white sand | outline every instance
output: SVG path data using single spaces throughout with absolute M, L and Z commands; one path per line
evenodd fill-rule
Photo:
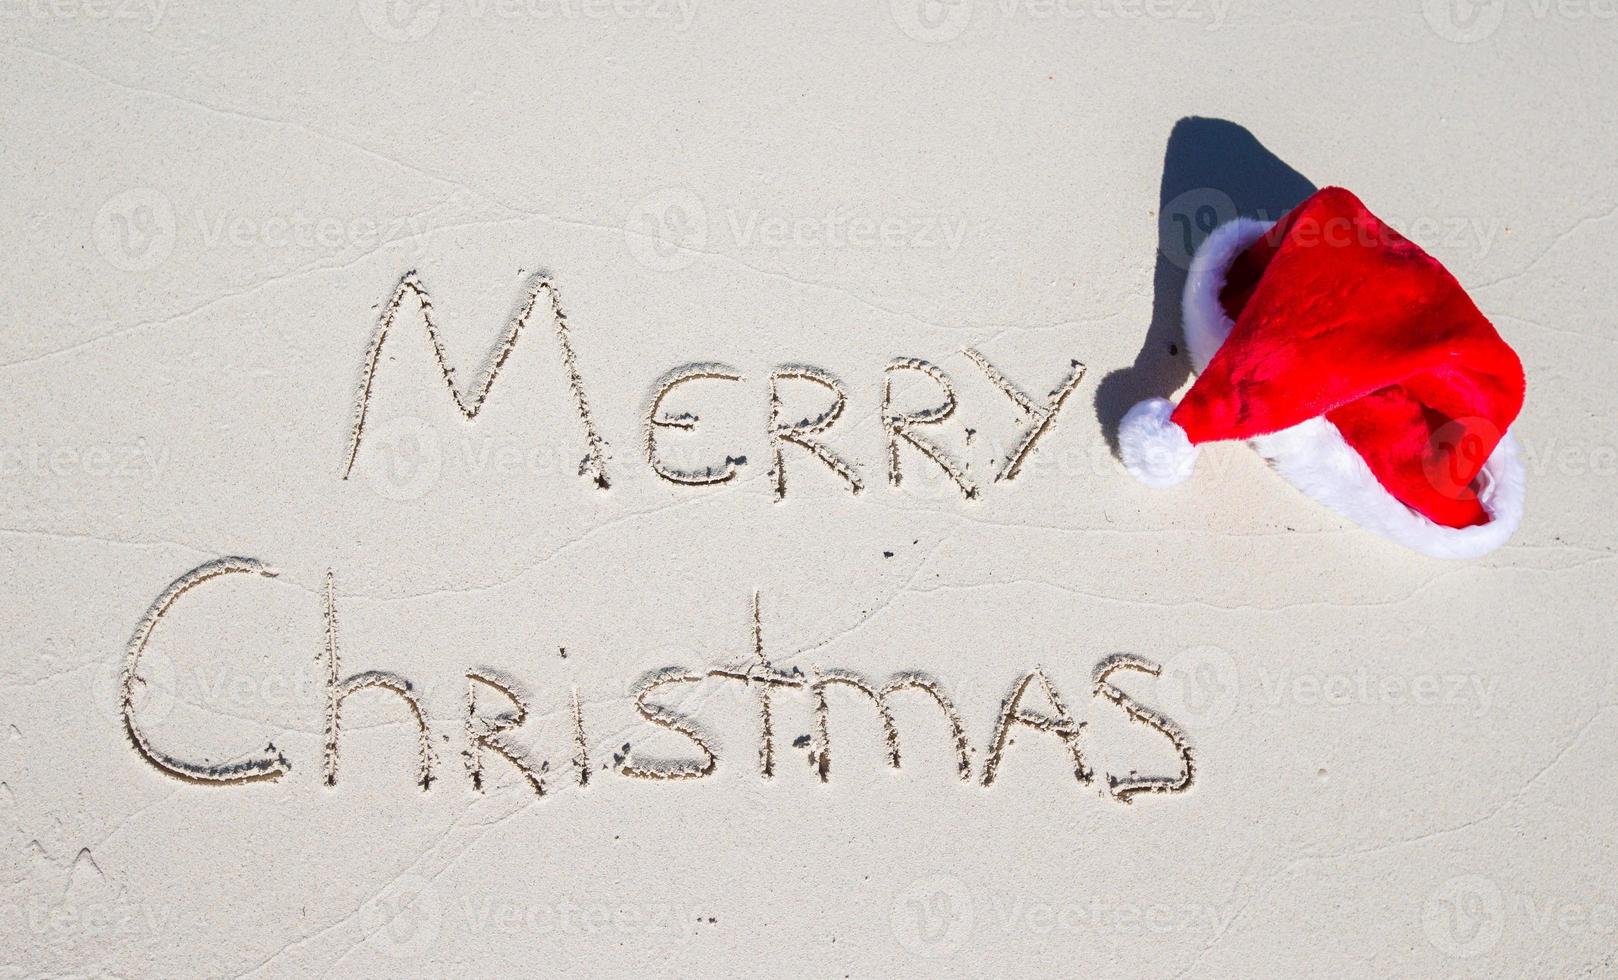
M 717 2 L 517 5 L 451 0 L 417 14 L 368 1 L 328 13 L 83 3 L 0 9 L 0 205 L 4 607 L 10 638 L 0 681 L 0 830 L 6 835 L 0 973 L 176 976 L 309 974 L 1278 975 L 1613 974 L 1618 935 L 1614 485 L 1618 480 L 1611 258 L 1618 246 L 1618 22 L 1603 8 L 1501 0 L 1470 22 L 1444 18 L 1444 4 L 1042 4 L 966 0 L 923 21 L 906 2 L 741 10 Z M 1429 561 L 1338 521 L 1234 445 L 1207 453 L 1193 482 L 1171 493 L 1141 489 L 1111 459 L 1095 406 L 1179 383 L 1163 309 L 1149 345 L 1166 144 L 1179 118 L 1231 119 L 1309 181 L 1345 184 L 1450 265 L 1526 362 L 1529 515 L 1509 547 L 1474 564 Z M 834 764 L 824 785 L 810 764 L 815 702 L 806 689 L 772 688 L 773 780 L 760 777 L 759 687 L 717 677 L 650 698 L 694 717 L 717 760 L 711 777 L 664 783 L 618 773 L 704 757 L 635 714 L 633 684 L 651 669 L 747 669 L 758 591 L 764 654 L 779 671 L 926 672 L 955 703 L 970 747 L 966 783 L 940 712 L 915 692 L 894 700 L 904 768 L 891 771 L 876 713 L 846 686 L 828 693 Z M 431 296 L 447 363 L 470 404 L 485 359 L 538 269 L 556 285 L 611 489 L 578 475 L 588 445 L 544 300 L 472 423 L 447 395 L 412 300 L 381 351 L 352 478 L 340 480 L 368 343 L 394 286 L 413 268 Z M 120 725 L 119 686 L 127 642 L 154 598 L 190 568 L 234 554 L 279 570 L 215 579 L 178 599 L 142 654 L 134 716 L 157 749 L 207 767 L 283 756 L 291 772 L 255 785 L 193 786 L 142 761 Z M 901 489 L 888 486 L 882 377 L 897 356 L 936 363 L 960 396 L 954 419 L 917 430 L 969 467 L 973 502 L 906 445 Z M 771 371 L 793 363 L 839 378 L 848 405 L 821 439 L 859 472 L 859 497 L 802 448 L 786 447 L 787 499 L 776 503 L 768 435 Z M 326 572 L 332 571 L 341 675 L 384 669 L 411 680 L 430 723 L 435 782 L 420 790 L 413 723 L 398 696 L 370 689 L 344 705 L 336 787 L 323 785 Z M 1182 725 L 1198 763 L 1189 792 L 1110 799 L 1106 776 L 1176 774 L 1175 746 L 1090 689 L 1094 665 L 1120 651 L 1167 666 L 1163 677 L 1116 673 L 1118 687 Z M 545 770 L 543 800 L 506 758 L 483 751 L 484 793 L 467 778 L 466 671 L 508 676 L 532 698 L 506 749 Z M 1038 664 L 1062 696 L 1095 781 L 1083 786 L 1057 734 L 1016 729 L 989 787 L 981 786 L 1002 697 Z M 675 486 L 646 464 L 643 417 L 659 377 L 694 362 L 722 362 L 745 380 L 689 382 L 663 408 L 701 415 L 697 429 L 657 428 L 664 463 L 684 472 L 746 456 L 728 483 Z M 1028 420 L 962 351 L 969 346 L 1041 400 L 1080 360 L 1088 370 L 1014 481 L 992 479 Z M 781 382 L 783 421 L 820 413 L 829 394 L 803 380 Z M 927 379 L 906 371 L 893 397 L 908 410 L 937 401 Z M 1193 152 L 1188 163 L 1275 181 L 1260 164 Z M 572 698 L 576 688 L 593 775 L 577 786 Z M 1226 205 L 1195 190 L 1168 210 L 1193 224 Z M 483 686 L 480 715 L 507 707 Z

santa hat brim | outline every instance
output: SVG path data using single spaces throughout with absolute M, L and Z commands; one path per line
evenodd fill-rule
M 1444 558 L 1472 558 L 1491 552 L 1505 543 L 1517 529 L 1523 513 L 1526 477 L 1514 437 L 1507 431 L 1477 477 L 1475 488 L 1489 522 L 1458 529 L 1436 523 L 1392 497 L 1331 421 L 1321 417 L 1248 441 L 1294 487 L 1359 525 L 1424 554 Z M 1201 373 L 1235 327 L 1220 301 L 1231 266 L 1244 251 L 1273 227 L 1273 223 L 1240 218 L 1218 227 L 1195 253 L 1183 295 L 1183 328 L 1194 372 Z M 1170 486 L 1190 476 L 1197 449 L 1168 417 L 1173 405 L 1162 399 L 1152 399 L 1134 406 L 1119 428 L 1120 455 L 1129 471 L 1151 486 Z

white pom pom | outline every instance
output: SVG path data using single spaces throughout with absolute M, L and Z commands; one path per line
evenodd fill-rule
M 1138 403 L 1130 409 L 1121 422 L 1119 432 L 1120 456 L 1127 470 L 1144 484 L 1158 489 L 1171 487 L 1183 482 L 1192 475 L 1199 449 L 1191 444 L 1184 429 L 1169 419 L 1175 404 L 1163 398 L 1153 398 Z

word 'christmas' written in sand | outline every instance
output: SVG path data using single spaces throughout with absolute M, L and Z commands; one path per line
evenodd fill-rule
M 922 672 L 903 672 L 879 683 L 841 669 L 780 670 L 766 658 L 758 595 L 753 596 L 753 655 L 742 664 L 694 670 L 676 665 L 647 672 L 629 691 L 638 717 L 647 727 L 682 737 L 689 751 L 677 758 L 645 759 L 625 748 L 611 771 L 626 778 L 664 782 L 698 780 L 714 775 L 722 760 L 698 719 L 666 703 L 682 689 L 714 679 L 740 685 L 753 692 L 758 722 L 757 772 L 766 780 L 776 775 L 775 699 L 793 696 L 809 698 L 813 712 L 811 764 L 820 781 L 830 781 L 833 768 L 831 692 L 872 704 L 881 723 L 889 766 L 901 768 L 900 737 L 891 703 L 901 695 L 936 709 L 960 780 L 991 787 L 1004 766 L 1014 734 L 1045 735 L 1064 755 L 1078 784 L 1091 784 L 1097 775 L 1085 758 L 1085 723 L 1075 720 L 1047 673 L 1036 665 L 1016 679 L 993 720 L 981 769 L 974 771 L 966 723 L 942 685 Z M 143 656 L 159 624 L 186 593 L 232 575 L 273 577 L 276 573 L 257 560 L 232 557 L 201 564 L 176 580 L 154 600 L 129 640 L 121 681 L 120 707 L 124 732 L 142 760 L 167 776 L 199 785 L 231 785 L 278 779 L 292 771 L 291 762 L 272 744 L 262 752 L 225 765 L 193 760 L 182 750 L 157 746 L 142 725 L 135 697 Z M 335 577 L 328 571 L 323 588 L 323 642 L 319 651 L 324 691 L 322 782 L 331 787 L 338 784 L 343 711 L 346 703 L 367 691 L 395 699 L 407 713 L 415 732 L 413 778 L 425 791 L 439 779 L 434 723 L 415 683 L 395 671 L 373 670 L 344 675 L 340 664 Z M 457 721 L 469 785 L 481 792 L 488 765 L 514 766 L 536 795 L 546 795 L 550 766 L 515 747 L 511 737 L 526 722 L 535 700 L 524 683 L 505 671 L 474 666 L 465 670 L 465 711 Z M 1161 666 L 1134 654 L 1114 654 L 1094 665 L 1090 694 L 1161 736 L 1178 761 L 1177 772 L 1105 774 L 1105 787 L 1113 799 L 1126 804 L 1139 794 L 1184 792 L 1195 776 L 1194 750 L 1182 728 L 1173 720 L 1135 700 L 1118 685 L 1114 675 L 1132 672 L 1157 677 Z M 586 714 L 575 689 L 570 692 L 573 780 L 587 786 L 592 774 Z

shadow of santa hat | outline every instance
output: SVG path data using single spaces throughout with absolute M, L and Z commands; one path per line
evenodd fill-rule
M 1189 272 L 1183 302 L 1186 342 L 1198 379 L 1177 407 L 1161 397 L 1135 404 L 1119 426 L 1119 453 L 1127 469 L 1148 486 L 1169 487 L 1190 478 L 1201 444 L 1245 438 L 1295 487 L 1358 524 L 1430 556 L 1468 559 L 1492 551 L 1513 535 L 1523 512 L 1524 472 L 1510 429 L 1523 404 L 1525 383 L 1520 361 L 1444 266 L 1371 214 L 1357 197 L 1342 188 L 1325 188 L 1274 224 L 1239 218 L 1216 229 L 1197 251 Z

